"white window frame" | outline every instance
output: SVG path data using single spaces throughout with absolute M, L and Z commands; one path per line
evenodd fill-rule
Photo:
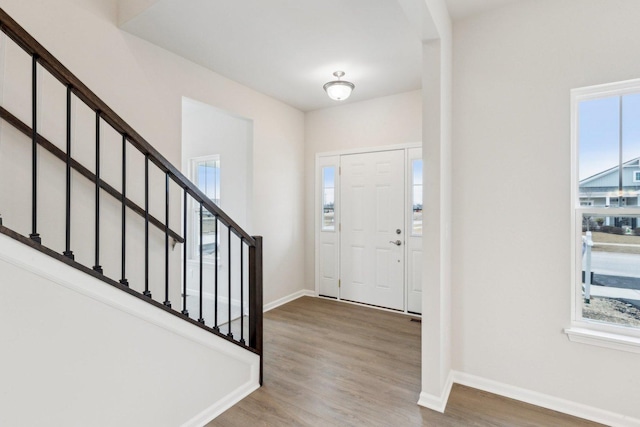
M 633 182 L 640 182 L 640 171 L 633 171 Z
M 189 197 L 189 202 L 188 211 L 190 212 L 191 220 L 191 225 L 190 242 L 188 254 L 188 259 L 192 261 L 199 261 L 197 249 L 199 238 L 198 234 L 199 228 L 199 203 L 196 203 L 195 199 Z M 210 161 L 218 161 L 218 169 L 221 169 L 221 162 L 219 154 L 214 154 L 212 155 L 202 156 L 189 159 L 189 178 L 197 187 L 197 165 L 200 163 Z M 216 260 L 213 256 L 209 256 L 203 255 L 203 264 L 214 264 Z M 217 241 L 219 247 L 221 238 L 219 226 L 217 230 L 218 237 Z M 220 254 L 216 250 L 216 255 L 219 262 L 220 258 Z M 218 203 L 220 203 L 220 194 L 218 194 Z
M 586 213 L 601 217 L 614 216 L 618 213 L 622 216 L 633 215 L 640 215 L 640 207 L 600 208 L 580 205 L 579 188 L 579 173 L 578 169 L 579 155 L 578 121 L 579 104 L 584 101 L 636 93 L 640 93 L 640 79 L 575 89 L 571 90 L 571 224 L 572 228 L 571 253 L 572 266 L 571 273 L 571 326 L 564 330 L 571 341 L 638 353 L 640 353 L 640 328 L 593 321 L 582 317 L 582 288 L 581 284 L 582 266 L 582 217 Z

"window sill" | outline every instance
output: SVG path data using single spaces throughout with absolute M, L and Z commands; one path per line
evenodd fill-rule
M 570 341 L 624 351 L 636 353 L 640 353 L 640 338 L 605 332 L 597 331 L 589 329 L 575 327 L 565 329 L 564 331 L 567 335 Z
M 217 262 L 214 260 L 210 260 L 204 259 L 202 262 L 203 266 L 214 267 L 215 267 L 217 263 L 218 269 L 222 269 L 223 267 L 222 263 L 220 258 L 218 258 Z M 188 259 L 187 262 L 192 265 L 199 265 L 199 260 L 197 259 Z

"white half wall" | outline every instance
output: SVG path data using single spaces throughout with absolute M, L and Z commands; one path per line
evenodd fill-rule
M 298 110 L 241 85 L 127 33 L 117 28 L 118 2 L 114 0 L 74 0 L 44 1 L 0 0 L 0 6 L 176 166 L 181 164 L 181 129 L 182 97 L 188 97 L 253 121 L 253 215 L 251 219 L 252 231 L 264 237 L 264 302 L 268 303 L 303 289 L 304 275 L 303 211 L 304 153 L 304 114 Z
M 0 390 L 0 426 L 48 425 L 57 426 L 115 426 L 148 427 L 202 426 L 259 386 L 259 357 L 241 348 L 35 250 L 0 234 L 0 334 L 3 338 Z
M 519 2 L 454 23 L 453 266 L 453 367 L 455 371 L 636 419 L 640 418 L 640 375 L 638 354 L 570 342 L 562 331 L 571 321 L 570 138 L 570 88 L 637 78 L 640 69 L 637 54 L 640 49 L 640 4 L 634 0 L 540 0 Z

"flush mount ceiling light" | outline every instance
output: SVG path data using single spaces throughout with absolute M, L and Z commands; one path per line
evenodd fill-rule
M 323 87 L 323 88 L 331 99 L 339 101 L 346 100 L 350 95 L 355 86 L 352 82 L 344 81 L 339 79 L 346 74 L 342 71 L 337 71 L 332 74 L 339 80 L 327 82 Z

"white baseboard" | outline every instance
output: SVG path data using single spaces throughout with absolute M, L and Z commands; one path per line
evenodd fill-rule
M 249 381 L 244 385 L 233 392 L 229 394 L 182 425 L 182 427 L 203 427 L 227 410 L 256 390 L 261 387 L 253 381 Z
M 419 405 L 444 414 L 453 383 L 453 371 L 451 371 L 447 378 L 446 382 L 440 395 L 438 396 L 424 392 L 421 392 L 419 399 L 418 404 Z
M 299 298 L 305 296 L 316 296 L 315 291 L 304 289 L 294 293 L 276 300 L 264 305 L 264 312 L 266 312 Z
M 502 396 L 585 419 L 614 427 L 640 427 L 640 420 L 586 405 L 545 394 L 510 385 L 473 375 L 457 371 L 453 371 L 453 382 Z M 430 409 L 438 410 L 435 407 Z

